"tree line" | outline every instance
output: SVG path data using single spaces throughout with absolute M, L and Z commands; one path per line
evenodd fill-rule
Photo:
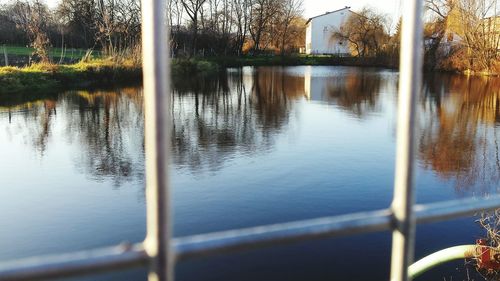
M 137 45 L 140 39 L 140 7 L 139 2 L 132 0 L 63 0 L 55 9 L 49 9 L 47 5 L 40 0 L 14 0 L 0 7 L 0 42 L 5 44 L 29 46 L 35 48 L 35 54 L 42 60 L 47 60 L 48 49 L 52 47 L 98 49 L 110 54 L 114 54 Z
M 267 52 L 282 53 L 297 51 L 300 46 L 304 44 L 305 38 L 305 21 L 302 17 L 303 9 L 302 0 L 173 0 L 167 2 L 167 18 L 171 27 L 171 49 L 174 54 L 191 56 L 196 55 L 240 55 L 244 53 L 250 53 L 254 54 Z
M 283 54 L 297 50 L 303 44 L 305 33 L 305 21 L 302 17 L 302 0 L 173 0 L 167 2 L 165 13 L 171 34 L 170 43 L 172 55 L 178 56 L 213 55 L 240 55 L 244 53 L 260 53 L 271 52 Z M 30 46 L 35 49 L 34 55 L 39 57 L 42 61 L 48 59 L 48 51 L 51 47 L 97 49 L 108 55 L 116 55 L 140 46 L 141 20 L 140 0 L 62 0 L 57 7 L 50 9 L 43 0 L 13 0 L 8 3 L 0 6 L 0 42 L 4 44 Z

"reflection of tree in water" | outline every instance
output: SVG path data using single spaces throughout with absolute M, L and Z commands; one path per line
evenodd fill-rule
M 31 145 L 43 155 L 48 147 L 49 139 L 56 125 L 56 114 L 63 129 L 62 137 L 71 143 L 78 143 L 80 155 L 76 156 L 76 165 L 94 178 L 98 179 L 111 178 L 118 185 L 127 180 L 136 179 L 142 179 L 143 171 L 143 143 L 142 92 L 137 89 L 123 89 L 118 91 L 73 92 L 59 95 L 57 99 L 49 99 L 41 101 L 27 102 L 0 108 L 0 111 L 8 113 L 10 123 L 12 113 L 22 117 L 23 125 L 13 124 L 16 131 L 21 132 Z
M 51 126 L 53 117 L 57 115 L 57 101 L 52 99 L 45 100 L 40 100 L 32 101 L 21 104 L 14 104 L 6 106 L 0 106 L 0 112 L 8 114 L 8 123 L 11 124 L 13 115 L 21 116 L 23 120 L 23 125 L 19 127 L 27 132 L 27 137 L 25 137 L 25 141 L 31 144 L 38 151 L 43 155 L 47 148 L 47 143 L 51 134 Z
M 50 124 L 52 117 L 57 114 L 56 106 L 56 102 L 52 100 L 45 100 L 43 103 L 43 110 L 44 112 L 39 115 L 40 130 L 36 139 L 35 140 L 35 146 L 39 147 L 42 154 L 46 149 L 47 141 L 49 136 L 50 130 Z
M 253 73 L 253 79 L 251 101 L 257 113 L 257 117 L 261 126 L 269 129 L 280 130 L 283 124 L 288 122 L 290 107 L 290 101 L 304 97 L 304 78 L 295 76 L 288 75 L 281 67 L 262 67 Z
M 218 170 L 227 159 L 243 154 L 250 155 L 271 149 L 274 144 L 275 136 L 285 129 L 293 112 L 293 101 L 305 96 L 304 77 L 291 75 L 279 68 L 261 68 L 255 72 L 231 71 L 220 77 L 183 77 L 174 80 L 172 100 L 173 112 L 172 153 L 174 166 L 194 172 L 205 169 Z M 123 89 L 115 91 L 76 92 L 41 101 L 31 101 L 19 106 L 1 107 L 0 111 L 24 117 L 24 122 L 10 128 L 26 133 L 25 137 L 38 151 L 45 152 L 55 125 L 55 116 L 65 131 L 64 137 L 71 143 L 80 144 L 79 153 L 75 162 L 81 170 L 99 180 L 110 178 L 118 185 L 129 180 L 142 180 L 144 169 L 142 91 L 138 89 Z M 454 76 L 437 76 L 426 80 L 424 98 L 421 105 L 426 114 L 421 115 L 421 127 L 419 143 L 419 157 L 423 165 L 434 170 L 445 179 L 455 179 L 460 192 L 477 191 L 485 192 L 492 187 L 497 187 L 500 180 L 499 136 L 497 130 L 500 123 L 500 79 L 465 78 Z M 381 77 L 367 73 L 348 73 L 336 78 L 320 79 L 328 85 L 328 98 L 358 117 L 376 109 Z
M 120 185 L 124 181 L 133 180 L 142 180 L 144 172 L 144 163 L 143 136 L 144 124 L 142 114 L 143 110 L 142 91 L 134 88 L 130 88 L 109 92 L 100 91 L 92 92 L 79 92 L 66 96 L 65 102 L 68 103 L 67 128 L 67 135 L 71 137 L 72 141 L 80 143 L 82 156 L 78 158 L 77 162 L 81 169 L 85 169 L 88 174 L 97 179 L 106 178 L 112 178 L 116 185 Z
M 258 73 L 248 74 L 241 71 L 231 72 L 220 77 L 200 77 L 175 79 L 172 98 L 173 113 L 172 153 L 174 166 L 195 171 L 207 168 L 213 170 L 220 168 L 223 162 L 237 154 L 251 154 L 272 148 L 274 135 L 284 128 L 288 122 L 292 99 L 303 96 L 303 80 L 287 76 L 281 72 L 268 69 Z M 77 167 L 92 177 L 98 180 L 109 178 L 117 185 L 130 180 L 143 180 L 144 166 L 143 132 L 144 128 L 142 91 L 138 88 L 109 91 L 80 91 L 60 95 L 57 100 L 48 100 L 21 105 L 28 130 L 24 127 L 19 130 L 31 141 L 36 150 L 45 151 L 51 131 L 55 129 L 54 115 L 58 113 L 59 123 L 63 129 L 62 136 L 70 143 L 78 144 L 78 155 L 74 157 Z M 7 112 L 13 108 L 8 106 Z
M 303 95 L 303 80 L 287 76 L 283 73 L 269 68 L 265 68 L 251 75 L 238 71 L 229 73 L 220 77 L 200 77 L 196 79 L 174 79 L 173 96 L 173 160 L 177 167 L 190 169 L 194 171 L 205 168 L 216 170 L 220 168 L 225 161 L 236 153 L 249 155 L 253 153 L 270 149 L 273 144 L 273 136 L 281 130 L 287 124 L 291 108 L 290 99 Z
M 497 188 L 500 180 L 500 162 L 499 145 L 500 139 L 497 131 L 500 121 L 500 78 L 468 78 L 444 75 L 440 76 L 428 77 L 424 86 L 423 110 L 428 114 L 424 114 L 422 120 L 419 143 L 419 152 L 420 158 L 425 167 L 434 169 L 441 177 L 448 179 L 454 178 L 457 184 L 457 188 L 459 192 L 478 191 L 482 193 L 488 192 L 492 188 Z
M 362 70 L 355 70 L 357 71 L 352 71 L 326 79 L 327 87 L 328 101 L 331 101 L 335 103 L 345 110 L 352 113 L 359 118 L 366 116 L 368 114 L 377 110 L 377 105 L 381 84 L 381 77 L 379 73 L 373 72 L 369 72 Z

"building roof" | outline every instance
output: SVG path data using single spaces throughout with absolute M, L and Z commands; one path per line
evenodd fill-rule
M 307 20 L 306 24 L 308 24 L 312 19 L 316 18 L 330 14 L 334 13 L 348 9 L 352 8 L 348 6 L 345 6 L 344 8 L 328 12 L 326 12 L 323 14 L 312 17 Z

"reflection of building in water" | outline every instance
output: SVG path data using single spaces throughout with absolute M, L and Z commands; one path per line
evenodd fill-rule
M 379 72 L 361 70 L 358 68 L 346 68 L 341 71 L 331 72 L 334 68 L 326 68 L 322 69 L 317 67 L 313 69 L 311 66 L 306 66 L 304 72 L 304 90 L 306 98 L 311 101 L 318 101 L 336 104 L 343 109 L 359 117 L 363 116 L 368 113 L 378 110 L 377 104 L 381 85 L 381 76 Z
M 450 76 L 440 76 L 439 79 L 426 79 L 425 88 L 425 100 L 423 110 L 427 113 L 421 117 L 420 126 L 419 149 L 420 159 L 424 166 L 433 170 L 445 179 L 454 179 L 458 190 L 462 192 L 470 191 L 479 192 L 489 192 L 493 188 L 497 188 L 500 180 L 500 155 L 499 151 L 500 135 L 497 131 L 500 121 L 500 78 L 490 78 L 486 79 L 477 77 L 469 78 Z
M 331 77 L 326 77 L 313 74 L 313 70 L 312 66 L 306 66 L 304 72 L 304 88 L 305 96 L 307 100 L 318 101 L 327 101 L 328 97 L 327 92 Z

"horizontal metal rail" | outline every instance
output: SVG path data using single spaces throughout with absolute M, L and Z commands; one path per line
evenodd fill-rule
M 322 237 L 331 237 L 362 233 L 382 231 L 391 229 L 392 218 L 392 214 L 390 210 L 381 210 L 377 211 L 365 212 L 291 222 L 245 228 L 183 237 L 173 239 L 174 252 L 178 260 L 186 259 L 191 257 L 216 253 L 239 251 L 246 249 L 251 249 L 272 244 L 311 240 Z
M 414 208 L 417 224 L 421 224 L 430 223 L 449 220 L 458 218 L 477 214 L 479 212 L 488 212 L 500 208 L 500 195 L 495 195 L 485 198 L 471 198 L 456 200 L 444 201 L 427 204 L 416 204 Z
M 392 213 L 387 209 L 378 211 L 364 212 L 284 223 L 253 227 L 175 238 L 172 242 L 174 255 L 177 261 L 200 256 L 239 251 L 281 243 L 287 243 L 317 239 L 321 237 L 333 237 L 351 234 L 357 234 L 389 230 L 395 227 Z M 63 277 L 78 274 L 90 274 L 102 271 L 145 265 L 148 257 L 140 243 L 132 246 L 121 246 L 96 250 L 43 257 L 24 259 L 6 263 L 0 263 L 0 281 L 23 280 L 40 280 L 57 277 Z M 500 207 L 500 194 L 486 198 L 473 198 L 456 200 L 413 206 L 417 223 L 429 223 L 452 219 L 475 214 L 482 211 L 489 211 Z
M 200 255 L 244 250 L 272 244 L 311 240 L 321 237 L 330 237 L 375 232 L 394 229 L 395 223 L 390 209 L 367 212 L 364 212 L 284 223 L 217 232 L 183 237 L 173 239 L 174 252 L 178 260 Z M 476 214 L 482 211 L 488 211 L 500 208 L 500 194 L 486 198 L 471 198 L 454 200 L 413 206 L 417 224 L 437 222 Z
M 148 257 L 141 244 L 122 244 L 117 246 L 85 251 L 35 257 L 0 263 L 0 281 L 7 281 L 32 280 L 41 280 L 78 275 L 85 275 L 121 269 L 130 268 L 147 264 Z

